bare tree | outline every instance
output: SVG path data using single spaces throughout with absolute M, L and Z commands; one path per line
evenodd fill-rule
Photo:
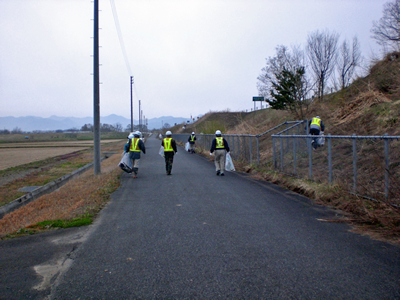
M 307 44 L 307 53 L 309 60 L 310 65 L 315 77 L 317 88 L 317 97 L 321 100 L 323 100 L 325 86 L 327 81 L 330 77 L 335 68 L 337 53 L 337 44 L 339 36 L 336 32 L 331 33 L 327 30 L 320 32 L 318 30 L 308 35 Z
M 388 46 L 392 48 L 393 50 L 398 51 L 400 50 L 400 0 L 396 0 L 393 2 L 388 2 L 384 4 L 383 15 L 379 22 L 373 21 L 373 26 L 371 30 L 372 36 L 378 43 L 384 47 Z
M 272 83 L 277 81 L 276 75 L 281 74 L 284 69 L 295 73 L 297 69 L 305 65 L 305 59 L 304 52 L 297 46 L 292 46 L 291 50 L 287 47 L 282 45 L 276 46 L 276 55 L 267 59 L 266 66 L 262 69 L 262 73 L 258 77 L 257 87 L 260 96 L 264 96 L 264 98 L 268 98 L 270 96 L 270 92 L 273 87 Z
M 337 69 L 339 76 L 340 86 L 342 89 L 348 86 L 353 78 L 356 68 L 360 66 L 362 61 L 362 57 L 361 55 L 359 43 L 357 37 L 354 36 L 351 49 L 348 45 L 347 40 L 344 40 L 339 50 L 337 60 Z

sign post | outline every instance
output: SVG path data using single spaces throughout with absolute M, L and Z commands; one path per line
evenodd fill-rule
M 254 107 L 254 112 L 256 109 L 256 102 L 259 101 L 263 102 L 264 101 L 264 97 L 258 96 L 257 97 L 253 97 Z M 261 105 L 262 107 L 262 102 Z

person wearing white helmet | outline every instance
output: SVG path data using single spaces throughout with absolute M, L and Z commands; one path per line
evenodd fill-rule
M 167 137 L 163 139 L 161 144 L 164 148 L 164 155 L 165 161 L 166 173 L 167 175 L 171 175 L 172 167 L 173 163 L 174 155 L 177 151 L 176 143 L 174 139 L 172 139 L 172 135 L 171 131 L 167 131 L 165 135 Z
M 311 119 L 308 124 L 309 126 L 309 133 L 314 136 L 311 143 L 313 148 L 316 149 L 317 149 L 319 145 L 318 145 L 317 141 L 318 137 L 321 133 L 322 131 L 322 135 L 325 129 L 325 125 L 324 124 L 319 116 L 316 116 Z
M 217 177 L 219 175 L 224 176 L 225 164 L 225 158 L 226 152 L 229 152 L 230 150 L 229 146 L 227 141 L 223 138 L 220 129 L 215 132 L 216 137 L 213 139 L 210 151 L 210 155 L 212 155 L 215 150 L 215 156 L 214 160 L 216 169 L 216 173 Z
M 195 132 L 191 132 L 193 133 L 189 136 L 188 140 L 190 147 L 189 152 L 193 154 L 194 152 L 195 154 L 195 143 L 196 139 Z
M 130 158 L 132 162 L 133 172 L 133 178 L 136 179 L 138 174 L 140 155 L 142 151 L 144 155 L 146 151 L 144 143 L 140 138 L 140 132 L 136 131 L 128 135 L 129 141 L 125 147 L 125 149 L 128 149 L 129 153 L 129 158 Z

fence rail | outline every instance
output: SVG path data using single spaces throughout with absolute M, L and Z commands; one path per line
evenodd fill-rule
M 311 144 L 314 137 L 308 134 L 308 124 L 307 120 L 285 122 L 258 135 L 237 135 L 223 134 L 229 145 L 232 158 L 251 164 L 263 165 L 293 176 L 304 178 L 323 183 L 332 184 L 339 183 L 347 186 L 350 192 L 375 199 L 395 200 L 396 205 L 400 205 L 400 136 L 391 136 L 387 135 L 379 136 L 335 135 L 324 135 L 325 145 L 314 151 Z M 208 151 L 215 136 L 211 134 L 197 134 L 196 147 Z M 172 134 L 175 140 L 186 144 L 189 134 Z

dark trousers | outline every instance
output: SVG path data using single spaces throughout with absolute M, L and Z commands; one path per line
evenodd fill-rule
M 165 163 L 166 169 L 167 174 L 170 174 L 172 170 L 173 160 L 174 156 L 174 152 L 173 151 L 171 152 L 164 152 Z
M 320 133 L 320 130 L 318 129 L 312 128 L 311 130 L 310 128 L 310 133 L 311 135 L 315 135 L 317 137 L 313 137 L 312 141 L 312 145 L 314 149 L 317 149 L 318 145 L 317 146 L 316 140 L 318 137 Z

